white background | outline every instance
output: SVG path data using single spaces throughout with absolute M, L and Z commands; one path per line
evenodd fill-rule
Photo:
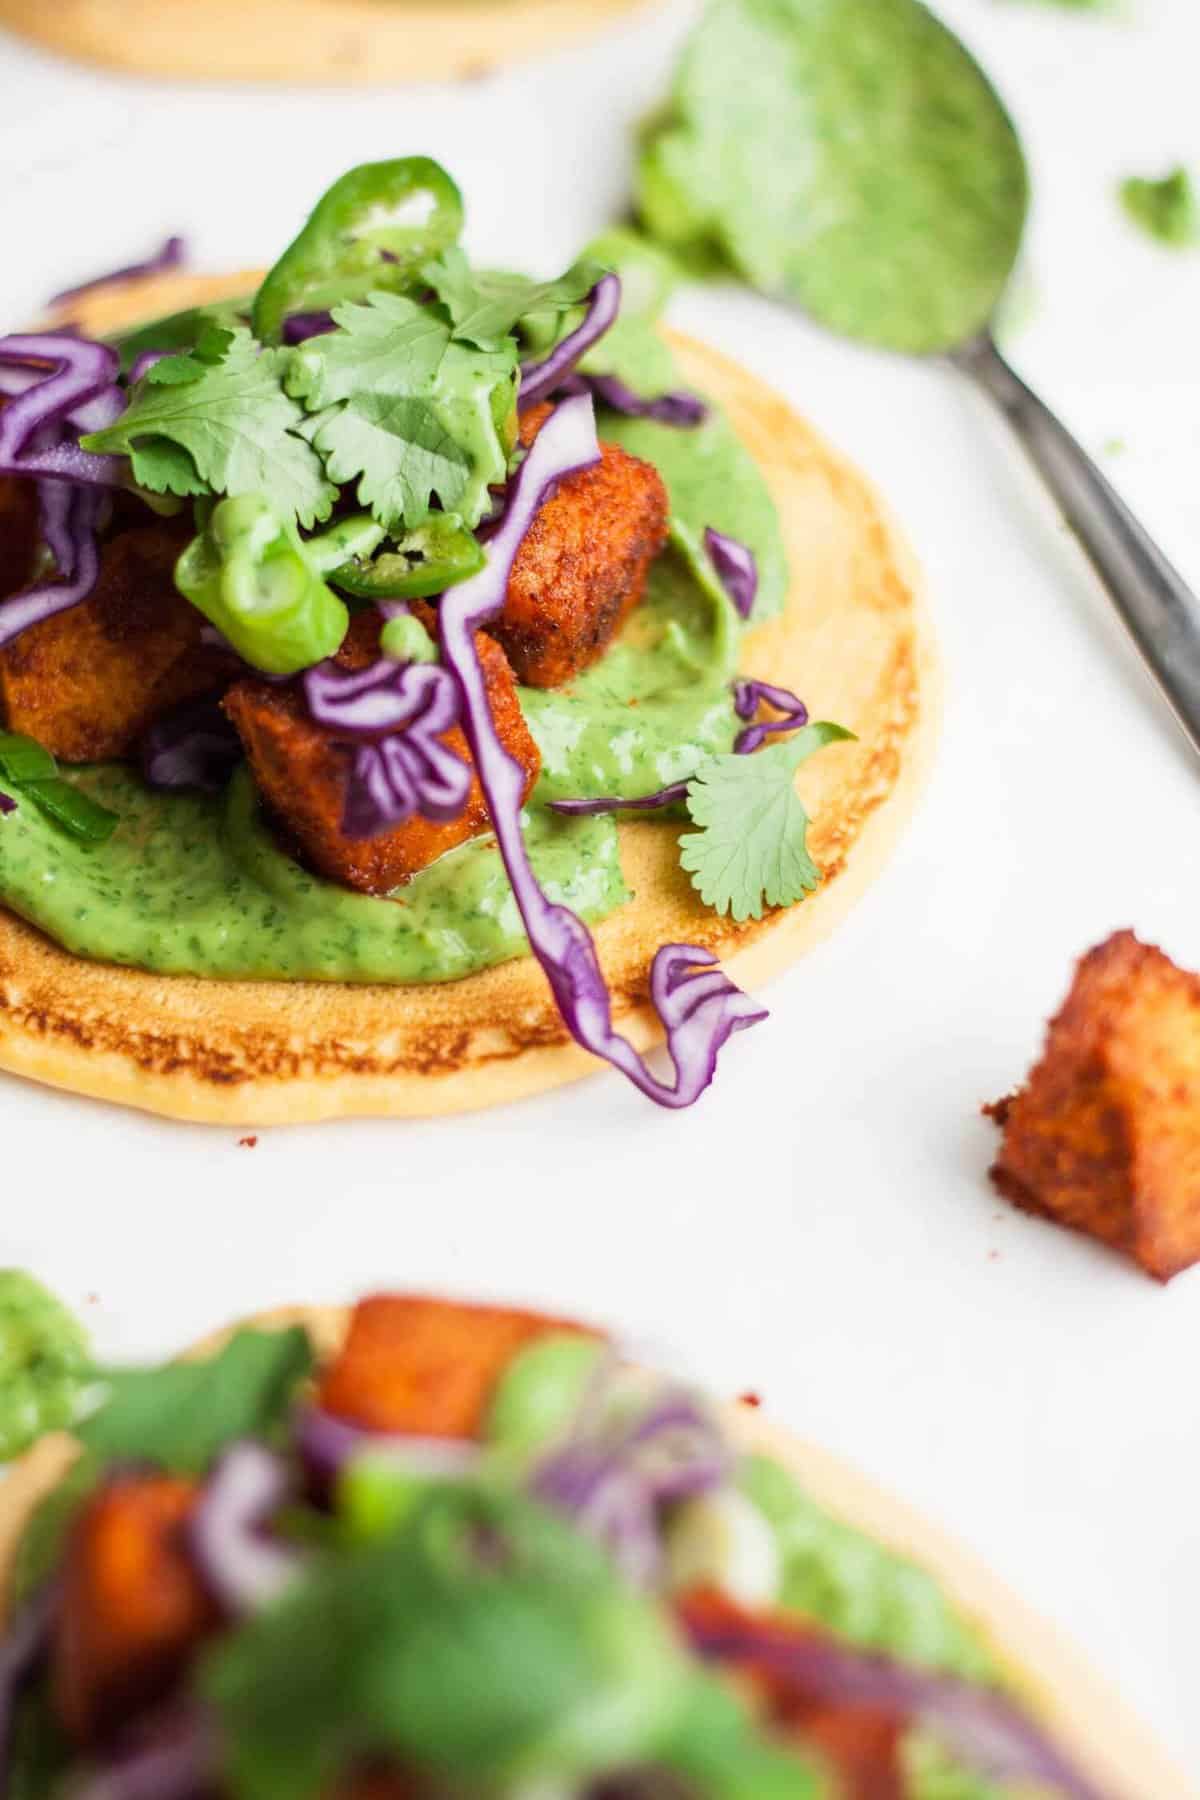
M 1153 694 L 1075 550 L 993 420 L 953 374 L 840 346 L 785 312 L 732 289 L 682 294 L 675 316 L 776 383 L 880 480 L 926 562 L 951 681 L 945 736 L 935 783 L 899 856 L 838 936 L 771 990 L 771 1022 L 735 1043 L 709 1096 L 691 1115 L 660 1114 L 610 1076 L 492 1115 L 421 1126 L 380 1123 L 265 1132 L 252 1152 L 230 1130 L 177 1127 L 0 1080 L 0 1261 L 29 1265 L 84 1311 L 105 1354 L 165 1353 L 232 1315 L 279 1300 L 348 1297 L 369 1284 L 426 1284 L 550 1303 L 603 1318 L 728 1394 L 756 1387 L 779 1419 L 841 1452 L 953 1528 L 1091 1653 L 1194 1774 L 1200 1773 L 1200 1565 L 1197 1402 L 1200 1273 L 1162 1289 L 1106 1252 L 1009 1211 L 984 1179 L 995 1136 L 977 1110 L 1025 1071 L 1078 952 L 1124 924 L 1200 967 L 1200 768 Z M 660 90 L 687 6 L 670 6 L 596 46 L 454 90 L 344 95 L 158 89 L 76 71 L 0 38 L 0 313 L 15 323 L 50 290 L 141 253 L 168 230 L 186 230 L 204 267 L 269 261 L 330 177 L 357 160 L 420 150 L 447 160 L 469 194 L 473 247 L 510 265 L 557 268 L 625 199 L 631 122 Z M 942 9 L 983 53 L 1027 134 L 1037 194 L 1016 360 L 1099 454 L 1193 580 L 1200 584 L 1200 254 L 1174 255 L 1133 234 L 1111 199 L 1116 176 L 1200 158 L 1196 81 L 1200 28 L 1193 0 L 1130 0 L 1123 22 L 1001 0 L 944 0 Z

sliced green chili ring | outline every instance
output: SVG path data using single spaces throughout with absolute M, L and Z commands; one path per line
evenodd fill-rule
M 280 342 L 286 317 L 295 312 L 326 310 L 331 304 L 376 290 L 399 291 L 410 285 L 414 269 L 458 240 L 464 221 L 460 190 L 438 163 L 423 156 L 358 166 L 339 179 L 318 202 L 305 226 L 267 275 L 254 302 L 252 324 L 256 336 L 264 343 Z
M 27 781 L 20 790 L 45 814 L 72 836 L 85 842 L 103 843 L 111 837 L 119 822 L 119 816 L 61 778 L 57 777 L 51 779 Z
M 310 565 L 322 578 L 328 578 L 349 560 L 364 561 L 374 554 L 387 535 L 386 530 L 368 513 L 358 513 L 339 520 L 332 525 L 304 540 L 304 554 Z
M 58 770 L 55 758 L 38 742 L 22 734 L 0 731 L 0 773 L 13 784 L 18 786 L 30 781 L 45 780 L 57 776 Z
M 378 600 L 431 597 L 475 574 L 484 566 L 485 552 L 476 539 L 456 518 L 435 517 L 397 541 L 395 549 L 365 561 L 360 558 L 351 559 L 328 575 L 332 584 L 359 598 Z

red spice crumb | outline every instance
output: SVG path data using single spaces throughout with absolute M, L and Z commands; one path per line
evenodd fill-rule
M 752 1390 L 748 1390 L 739 1395 L 739 1403 L 748 1407 L 755 1408 L 759 1408 L 762 1403 L 760 1394 Z
M 255 1135 L 241 1137 L 238 1141 L 239 1147 L 253 1148 L 257 1146 L 259 1138 Z
M 999 1260 L 1000 1253 L 998 1249 L 991 1249 L 988 1253 L 988 1260 Z

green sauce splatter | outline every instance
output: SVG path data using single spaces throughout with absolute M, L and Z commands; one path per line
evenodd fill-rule
M 930 352 L 948 348 L 978 331 L 995 311 L 1018 253 L 1027 205 L 1027 175 L 1018 136 L 998 97 L 966 49 L 918 0 L 712 0 L 685 50 L 667 108 L 650 126 L 639 164 L 638 203 L 645 226 L 670 247 L 685 253 L 713 251 L 764 292 L 795 301 L 834 331 L 901 351 Z
M 1121 203 L 1128 217 L 1147 234 L 1170 248 L 1189 248 L 1200 242 L 1200 214 L 1192 181 L 1187 170 L 1180 165 L 1161 179 L 1130 177 L 1121 182 L 1118 191 Z
M 71 1426 L 77 1416 L 80 1401 L 93 1371 L 86 1336 L 78 1320 L 35 1279 L 20 1269 L 0 1269 L 0 1462 L 18 1455 L 45 1433 Z

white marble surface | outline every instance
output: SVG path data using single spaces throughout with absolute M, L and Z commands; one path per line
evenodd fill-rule
M 983 1179 L 993 1139 L 977 1108 L 1023 1073 L 1077 952 L 1124 923 L 1200 967 L 1200 768 L 1168 722 L 1071 544 L 995 425 L 950 374 L 845 347 L 734 289 L 681 295 L 676 317 L 771 378 L 877 477 L 910 529 L 927 566 L 951 680 L 942 760 L 926 804 L 895 863 L 838 937 L 771 990 L 772 1021 L 728 1054 L 717 1088 L 691 1116 L 660 1115 L 611 1077 L 494 1115 L 418 1126 L 375 1124 L 263 1133 L 253 1153 L 231 1131 L 182 1128 L 0 1082 L 0 1261 L 28 1263 L 84 1309 L 106 1354 L 164 1352 L 230 1315 L 279 1299 L 349 1296 L 367 1283 L 419 1283 L 523 1297 L 606 1317 L 729 1393 L 756 1386 L 779 1418 L 846 1455 L 952 1527 L 1086 1648 L 1191 1770 L 1200 1775 L 1200 1541 L 1197 1536 L 1200 1273 L 1160 1289 L 1110 1256 L 1002 1207 Z M 208 266 L 267 259 L 333 173 L 361 159 L 420 149 L 444 158 L 465 183 L 478 252 L 549 268 L 610 215 L 626 191 L 629 123 L 658 88 L 687 5 L 671 7 L 588 49 L 456 90 L 345 95 L 157 89 L 73 70 L 0 37 L 1 314 L 15 322 L 47 292 L 184 229 Z M 1126 20 L 1108 23 L 1014 0 L 946 0 L 943 9 L 986 55 L 1028 135 L 1038 191 L 1028 256 L 1032 308 L 1013 355 L 1095 450 L 1121 439 L 1109 467 L 1195 582 L 1200 583 L 1200 254 L 1174 257 L 1132 234 L 1110 197 L 1115 176 L 1200 156 L 1195 80 L 1200 24 L 1192 0 L 1128 0 Z

